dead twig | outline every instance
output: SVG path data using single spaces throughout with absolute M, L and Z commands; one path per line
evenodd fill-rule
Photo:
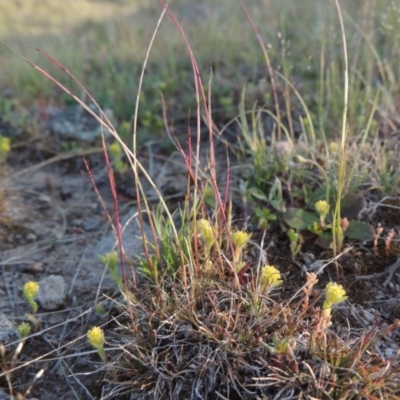
M 393 276 L 397 271 L 400 267 L 400 256 L 399 256 L 395 263 L 385 269 L 385 271 L 378 273 L 376 273 L 369 275 L 360 276 L 356 277 L 356 280 L 367 280 L 379 278 L 388 275 L 383 285 L 386 286 L 389 284 Z

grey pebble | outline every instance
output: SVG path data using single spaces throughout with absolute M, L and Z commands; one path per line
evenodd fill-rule
M 65 280 L 62 276 L 58 275 L 50 275 L 39 282 L 39 291 L 37 297 L 38 302 L 39 302 L 43 309 L 51 311 L 51 310 L 55 310 L 64 305 L 66 299 L 67 287 Z
M 0 400 L 12 400 L 10 396 L 5 393 L 1 388 L 0 390 Z
M 0 314 L 0 344 L 6 346 L 13 342 L 18 341 L 19 337 L 18 333 L 13 324 L 6 316 L 5 314 L 1 313 Z
M 28 233 L 26 236 L 26 240 L 31 242 L 36 241 L 37 237 L 36 235 L 32 233 Z
M 99 228 L 100 222 L 99 220 L 89 220 L 91 221 L 86 221 L 82 224 L 82 228 L 87 232 L 95 231 L 95 230 Z

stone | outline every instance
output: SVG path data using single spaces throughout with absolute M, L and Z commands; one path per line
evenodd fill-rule
M 12 398 L 8 395 L 1 389 L 0 390 L 0 400 L 12 400 Z
M 67 286 L 65 280 L 62 276 L 58 275 L 50 275 L 39 282 L 39 291 L 37 296 L 37 300 L 40 304 L 44 310 L 49 310 L 47 311 L 55 310 L 59 308 L 64 305 L 66 298 L 67 290 Z
M 5 314 L 1 313 L 0 314 L 0 345 L 7 346 L 11 343 L 15 342 L 19 340 L 19 335 L 12 322 L 7 318 Z
M 137 216 L 137 209 L 133 208 L 128 215 L 121 216 L 122 240 L 127 257 L 134 259 L 142 254 L 143 257 L 143 247 L 140 228 L 137 219 L 134 217 Z M 117 241 L 112 231 L 106 234 L 97 245 L 94 251 L 96 257 L 103 255 L 113 250 L 118 250 Z M 144 232 L 150 242 L 153 240 L 153 236 L 151 228 L 149 224 L 143 221 L 144 227 L 143 225 Z

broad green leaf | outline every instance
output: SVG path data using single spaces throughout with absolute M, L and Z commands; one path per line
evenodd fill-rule
M 309 205 L 313 207 L 316 202 L 320 200 L 326 200 L 326 187 L 322 186 L 318 188 L 312 193 L 312 194 L 309 200 Z
M 346 218 L 350 220 L 357 217 L 361 210 L 365 208 L 365 199 L 361 194 L 357 194 L 353 193 L 354 194 L 348 194 L 342 198 L 340 206 L 341 206 L 341 218 Z
M 301 209 L 295 208 L 289 208 L 284 215 L 284 219 L 287 224 L 292 228 L 299 230 L 304 230 L 313 225 L 313 223 L 319 221 L 319 217 L 314 214 L 308 212 Z
M 364 241 L 365 240 L 369 240 L 373 239 L 375 233 L 374 229 L 371 225 L 364 222 L 358 221 L 353 221 L 355 220 L 351 221 L 350 221 L 349 225 L 344 234 L 347 238 L 351 239 L 355 239 Z
M 330 232 L 324 232 L 322 235 L 318 236 L 318 237 L 315 242 L 317 245 L 324 249 L 330 249 L 333 241 L 332 233 Z
M 267 202 L 268 202 L 268 198 L 267 197 L 260 189 L 256 188 L 250 188 L 249 191 L 250 194 L 257 199 L 260 200 Z

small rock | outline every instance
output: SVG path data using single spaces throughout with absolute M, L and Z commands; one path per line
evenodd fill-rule
M 100 222 L 100 221 L 96 219 L 91 219 L 93 220 L 85 221 L 82 225 L 83 230 L 87 232 L 91 232 L 96 230 L 99 228 Z
M 12 400 L 10 396 L 5 393 L 1 388 L 0 390 L 0 400 Z
M 44 110 L 44 114 L 48 117 L 53 118 L 58 118 L 62 117 L 63 113 L 62 109 L 58 108 L 60 107 L 51 106 L 47 106 Z
M 388 347 L 383 351 L 385 356 L 387 359 L 394 358 L 398 352 L 398 348 Z
M 81 227 L 83 223 L 82 219 L 73 219 L 75 220 L 71 221 L 71 225 L 74 227 Z
M 314 262 L 316 258 L 314 254 L 309 252 L 305 253 L 304 253 L 302 257 L 305 264 L 307 266 L 313 263 Z
M 41 262 L 34 262 L 24 267 L 23 272 L 38 273 L 43 272 L 43 263 Z
M 36 235 L 32 233 L 28 233 L 26 236 L 26 240 L 31 242 L 36 241 L 37 237 Z
M 50 197 L 46 195 L 43 194 L 39 196 L 38 199 L 43 202 L 47 203 L 51 203 L 52 200 L 51 197 Z
M 45 310 L 55 310 L 64 305 L 66 298 L 66 283 L 63 277 L 59 275 L 50 275 L 39 282 L 39 290 L 37 298 L 38 301 Z
M 2 345 L 6 346 L 11 343 L 16 341 L 19 340 L 19 336 L 17 331 L 14 327 L 13 323 L 2 313 L 0 313 L 0 345 Z

